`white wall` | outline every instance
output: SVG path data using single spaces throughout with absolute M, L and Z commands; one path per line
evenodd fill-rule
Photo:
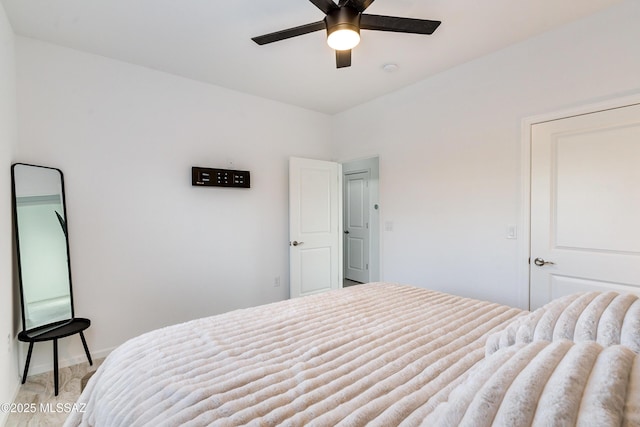
M 640 1 L 629 0 L 615 7 L 454 69 L 336 116 L 334 123 L 335 151 L 342 160 L 380 154 L 383 279 L 415 284 L 457 294 L 526 307 L 528 285 L 518 280 L 518 240 L 506 240 L 507 226 L 520 223 L 520 169 L 521 121 L 526 117 L 640 91 Z M 386 223 L 394 230 L 384 232 Z M 518 230 L 522 237 L 528 230 Z
M 12 402 L 19 385 L 14 341 L 16 328 L 14 310 L 12 247 L 12 226 L 10 166 L 13 160 L 14 152 L 17 139 L 16 132 L 16 92 L 15 69 L 14 36 L 3 7 L 0 3 L 0 237 L 0 295 L 0 403 Z M 0 425 L 4 425 L 7 414 L 0 412 Z
M 17 36 L 19 161 L 61 168 L 64 172 L 76 316 L 91 318 L 92 325 L 86 334 L 90 350 L 97 356 L 140 333 L 163 326 L 244 307 L 288 298 L 288 156 L 329 158 L 330 117 L 321 114 L 139 67 Z M 232 168 L 251 171 L 251 190 L 191 187 L 191 166 L 226 167 L 233 160 Z M 60 342 L 60 357 L 69 361 L 84 360 L 79 338 L 71 337 Z M 33 373 L 51 366 L 50 346 L 38 343 Z M 273 287 L 277 276 L 281 278 L 280 287 Z

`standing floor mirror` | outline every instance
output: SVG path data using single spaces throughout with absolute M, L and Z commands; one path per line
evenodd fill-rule
M 21 341 L 30 343 L 21 383 L 26 381 L 34 342 L 53 341 L 55 395 L 58 396 L 58 339 L 77 334 L 80 335 L 89 363 L 93 364 L 83 332 L 91 325 L 89 319 L 75 317 L 73 301 L 63 174 L 59 169 L 41 166 L 18 163 L 11 167 L 12 183 L 13 207 L 22 313 L 23 328 L 17 337 Z

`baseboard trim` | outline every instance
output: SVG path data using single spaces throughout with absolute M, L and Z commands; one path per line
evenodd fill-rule
M 51 362 L 38 364 L 30 364 L 28 376 L 30 376 L 53 371 L 53 359 Z M 58 360 L 59 368 L 67 367 L 87 362 L 86 355 L 83 353 L 76 356 Z M 92 359 L 95 360 L 107 357 L 116 347 L 112 347 L 110 348 L 104 349 L 97 351 L 92 351 L 91 354 Z M 23 360 L 21 369 L 20 378 L 22 381 L 22 373 L 24 369 L 24 362 Z

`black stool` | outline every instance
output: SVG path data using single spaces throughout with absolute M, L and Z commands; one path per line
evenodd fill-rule
M 25 383 L 27 376 L 34 343 L 53 340 L 54 368 L 54 378 L 55 396 L 57 396 L 59 384 L 58 377 L 58 339 L 76 334 L 80 334 L 82 342 L 89 364 L 93 364 L 87 344 L 83 333 L 91 324 L 90 320 L 85 318 L 75 318 L 70 320 L 55 323 L 27 331 L 19 332 L 18 339 L 23 342 L 30 342 L 24 372 L 22 379 L 22 384 Z

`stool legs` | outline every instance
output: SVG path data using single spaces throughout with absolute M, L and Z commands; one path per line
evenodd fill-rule
M 92 366 L 93 365 L 89 350 L 83 333 L 81 330 L 80 335 L 85 352 L 90 366 Z
M 30 342 L 24 371 L 22 379 L 22 384 L 24 384 L 26 380 L 28 372 L 31 357 L 33 348 L 34 342 Z
M 54 364 L 54 384 L 55 396 L 59 395 L 58 394 L 59 383 L 58 374 L 58 340 L 54 338 L 53 342 Z
M 54 367 L 54 384 L 55 396 L 59 395 L 58 394 L 59 383 L 58 378 L 58 340 L 54 338 L 53 343 Z M 24 384 L 26 380 L 28 372 L 31 357 L 34 344 L 34 342 L 30 342 L 24 371 L 22 379 L 22 384 Z

